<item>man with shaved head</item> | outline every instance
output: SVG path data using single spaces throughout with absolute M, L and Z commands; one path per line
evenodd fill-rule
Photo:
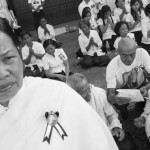
M 119 97 L 117 91 L 116 93 L 116 89 L 139 89 L 143 97 L 148 97 L 148 91 L 150 88 L 149 76 L 150 72 L 150 59 L 149 55 L 146 50 L 142 48 L 138 48 L 134 40 L 128 37 L 121 39 L 118 46 L 118 54 L 120 54 L 113 59 L 111 61 L 107 67 L 106 71 L 107 93 L 108 98 L 109 102 L 115 106 L 116 108 L 120 110 L 120 115 L 122 119 L 122 121 L 126 122 L 126 127 L 128 131 L 126 132 L 131 132 L 128 129 L 134 128 L 133 136 L 137 135 L 136 134 L 135 131 L 138 132 L 144 125 L 147 117 L 150 112 L 150 103 L 148 100 L 146 105 L 146 107 L 144 102 L 142 103 L 138 103 L 132 102 L 131 103 L 132 99 L 125 97 Z M 145 150 L 142 146 L 140 150 Z M 144 112 L 143 111 L 143 107 L 145 107 Z M 145 137 L 142 134 L 143 138 Z M 145 142 L 144 145 L 146 145 Z

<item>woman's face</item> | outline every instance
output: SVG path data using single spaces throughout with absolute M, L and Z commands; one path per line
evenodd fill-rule
M 89 35 L 90 34 L 90 30 L 88 26 L 84 24 L 81 26 L 81 29 L 85 35 Z
M 124 1 L 122 0 L 118 0 L 117 5 L 119 8 L 123 8 L 124 6 Z
M 138 11 L 138 10 L 140 6 L 139 2 L 137 1 L 131 6 L 134 11 Z
M 120 35 L 122 38 L 127 36 L 128 32 L 128 28 L 126 24 L 122 24 L 119 30 Z
M 91 13 L 89 13 L 91 12 L 87 13 L 86 17 L 84 18 L 85 22 L 86 20 L 88 23 L 91 18 Z
M 55 46 L 51 44 L 50 44 L 45 48 L 47 49 L 45 49 L 48 54 L 53 55 L 54 55 L 55 50 Z
M 16 95 L 18 91 L 21 87 L 23 82 L 23 64 L 16 47 L 13 43 L 10 37 L 4 33 L 2 32 L 0 32 L 0 104 L 4 105 L 8 103 L 10 99 Z
M 40 20 L 40 24 L 43 28 L 46 27 L 46 23 L 47 23 L 45 18 L 43 18 Z
M 23 37 L 23 39 L 24 43 L 28 45 L 32 45 L 32 38 L 27 34 L 26 33 Z
M 111 16 L 111 12 L 109 11 L 104 13 L 104 18 L 107 18 Z

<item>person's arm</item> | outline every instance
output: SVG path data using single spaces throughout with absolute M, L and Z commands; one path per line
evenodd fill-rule
M 102 46 L 102 42 L 97 32 L 93 32 L 95 33 L 94 36 L 94 40 L 93 45 L 95 45 L 97 47 L 101 48 Z
M 105 33 L 108 27 L 109 23 L 107 22 L 108 23 L 104 26 L 105 25 L 101 25 L 99 26 L 102 33 L 103 35 Z
M 145 20 L 148 18 L 144 19 L 143 19 L 141 23 L 142 31 L 143 37 L 147 39 L 148 37 L 148 29 L 147 31 L 148 22 Z
M 63 81 L 66 81 L 66 77 L 63 75 L 59 74 L 51 73 L 51 70 L 49 68 L 48 70 L 44 70 L 46 77 L 50 78 L 54 78 L 55 77 Z
M 112 16 L 113 22 L 112 22 L 111 18 L 108 18 L 108 21 L 110 25 L 112 30 L 114 31 L 116 21 Z
M 45 39 L 44 31 L 39 25 L 38 30 L 38 35 L 39 39 L 43 42 Z
M 49 25 L 47 26 L 50 33 L 50 38 L 53 39 L 55 38 L 55 33 L 54 29 L 52 25 Z
M 120 20 L 123 20 L 124 15 L 129 13 L 127 11 L 125 7 L 125 5 L 122 9 L 122 12 L 120 16 L 119 15 Z
M 81 51 L 83 54 L 83 55 L 87 55 L 87 51 L 83 40 L 81 36 L 81 34 L 78 39 L 79 44 Z
M 46 54 L 39 54 L 35 53 L 33 49 L 29 49 L 32 55 L 36 57 L 38 59 L 42 59 L 42 57 Z
M 133 22 L 135 23 L 128 22 L 128 20 L 125 21 L 127 21 L 129 25 L 129 29 L 131 30 L 134 29 L 134 28 L 141 20 L 138 14 L 138 11 L 136 15 L 137 15 L 137 21 Z
M 69 64 L 68 60 L 64 60 L 63 63 L 65 67 L 66 79 L 68 78 L 70 69 L 69 68 Z
M 90 51 L 89 50 L 94 41 L 92 36 L 87 46 L 86 47 L 86 51 Z

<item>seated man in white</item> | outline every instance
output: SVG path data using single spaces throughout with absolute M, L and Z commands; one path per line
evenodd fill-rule
M 85 22 L 81 20 L 79 24 L 79 28 L 83 31 L 82 32 L 78 38 L 80 48 L 83 55 L 83 59 L 80 64 L 84 68 L 89 68 L 95 66 L 102 66 L 106 65 L 110 62 L 110 58 L 104 53 L 103 53 L 101 49 L 102 45 L 102 42 L 96 30 L 90 30 L 90 28 Z
M 140 116 L 143 112 L 143 107 L 145 107 L 145 103 L 143 102 L 133 102 L 132 99 L 125 96 L 120 98 L 116 92 L 116 89 L 139 89 L 143 97 L 147 97 L 146 93 L 150 87 L 149 79 L 150 78 L 146 75 L 150 73 L 150 58 L 147 52 L 142 48 L 137 48 L 137 46 L 134 40 L 128 37 L 125 37 L 119 41 L 118 49 L 118 53 L 119 55 L 114 58 L 109 64 L 106 70 L 107 93 L 108 99 L 111 104 L 114 104 L 115 107 L 120 110 L 120 116 L 126 127 L 125 131 L 131 134 L 131 138 L 134 136 L 138 136 L 137 139 L 137 143 L 141 141 L 140 137 L 142 137 L 142 141 L 144 143 L 140 144 L 143 145 L 147 146 L 147 138 L 144 129 L 140 128 L 137 128 L 134 124 L 134 119 Z M 145 150 L 142 146 L 138 149 L 141 150 Z
M 38 36 L 42 43 L 46 40 L 48 39 L 52 39 L 55 40 L 55 33 L 54 29 L 52 25 L 49 24 L 48 25 L 46 20 L 43 16 L 41 19 L 40 17 L 40 26 L 38 28 Z
M 122 128 L 122 126 L 118 118 L 118 114 L 117 113 L 107 99 L 106 92 L 105 90 L 95 86 L 89 83 L 88 82 L 86 78 L 83 74 L 75 73 L 71 75 L 70 75 L 67 80 L 67 84 L 75 90 L 78 94 L 82 96 L 87 103 L 94 109 L 103 120 L 105 122 L 113 136 L 115 137 L 117 145 L 118 145 L 119 149 L 120 150 L 129 150 L 131 149 L 129 140 L 125 139 L 124 140 L 125 135 L 124 131 Z M 116 138 L 117 136 L 118 140 Z

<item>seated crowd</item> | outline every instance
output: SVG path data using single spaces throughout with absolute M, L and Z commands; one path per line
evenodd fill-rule
M 103 66 L 107 67 L 106 70 L 106 79 L 107 87 L 106 91 L 89 83 L 87 79 L 83 74 L 71 72 L 71 67 L 69 64 L 68 57 L 62 47 L 62 43 L 57 40 L 53 26 L 47 22 L 45 16 L 41 16 L 39 19 L 39 26 L 36 28 L 39 40 L 38 42 L 32 40 L 32 36 L 30 32 L 22 32 L 21 37 L 24 46 L 20 48 L 20 52 L 24 65 L 24 76 L 31 76 L 44 78 L 48 78 L 61 81 L 66 83 L 82 97 L 99 115 L 109 129 L 119 149 L 120 150 L 150 150 L 150 70 L 150 2 L 147 0 L 116 0 L 115 3 L 116 7 L 114 11 L 107 5 L 105 0 L 83 0 L 79 5 L 78 10 L 81 18 L 79 22 L 79 31 L 78 42 L 80 47 L 76 54 L 80 61 L 81 68 L 87 69 L 96 66 L 100 67 Z M 136 93 L 133 92 L 139 92 L 141 99 L 137 101 Z M 111 61 L 110 55 L 109 57 L 110 52 L 116 55 Z M 121 91 L 125 92 L 124 96 L 121 96 Z

